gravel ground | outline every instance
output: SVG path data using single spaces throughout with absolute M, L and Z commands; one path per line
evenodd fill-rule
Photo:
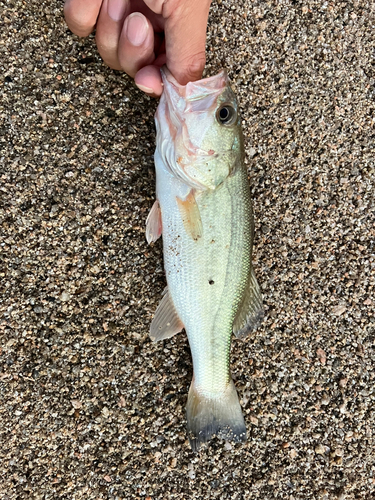
M 165 285 L 160 241 L 149 248 L 144 237 L 145 218 L 153 202 L 155 178 L 152 157 L 155 143 L 153 116 L 157 102 L 143 95 L 126 76 L 103 66 L 92 38 L 80 40 L 69 32 L 62 18 L 62 1 L 1 0 L 0 75 L 0 363 L 1 402 L 0 500 L 27 499 L 142 499 L 227 499 L 236 500 L 375 499 L 375 358 L 374 157 L 375 65 L 374 4 L 365 0 L 348 2 L 216 0 L 209 20 L 207 76 L 227 67 L 242 108 L 248 166 L 256 218 L 255 269 L 264 294 L 266 318 L 261 329 L 245 341 L 233 340 L 232 368 L 249 431 L 245 446 L 216 441 L 197 455 L 191 452 L 186 438 L 184 410 L 193 367 L 185 334 L 155 345 L 148 338 L 148 327 Z

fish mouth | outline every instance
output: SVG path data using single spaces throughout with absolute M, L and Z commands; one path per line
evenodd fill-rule
M 164 87 L 164 92 L 168 100 L 171 100 L 175 104 L 175 100 L 181 101 L 181 99 L 186 102 L 186 105 L 191 105 L 192 109 L 185 108 L 184 111 L 199 111 L 199 101 L 206 100 L 204 109 L 208 109 L 211 106 L 207 106 L 207 98 L 216 99 L 229 84 L 229 80 L 225 69 L 222 70 L 216 75 L 193 82 L 189 82 L 185 85 L 180 85 L 165 65 L 161 69 L 161 74 Z

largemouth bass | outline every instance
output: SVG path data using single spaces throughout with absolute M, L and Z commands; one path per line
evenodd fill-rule
M 258 327 L 264 316 L 260 290 L 252 268 L 251 259 L 254 228 L 247 172 L 243 160 L 244 153 L 241 125 L 237 102 L 225 70 L 215 76 L 182 86 L 175 80 L 167 69 L 162 69 L 164 89 L 155 117 L 157 134 L 155 158 L 156 176 L 156 200 L 146 221 L 146 235 L 148 242 L 154 242 L 162 233 L 165 271 L 168 286 L 152 321 L 150 335 L 154 341 L 169 338 L 185 328 L 191 349 L 194 373 L 189 392 L 186 411 L 188 436 L 192 449 L 196 451 L 214 435 L 237 442 L 246 440 L 246 428 L 236 390 L 230 374 L 230 349 L 232 332 L 239 338 Z

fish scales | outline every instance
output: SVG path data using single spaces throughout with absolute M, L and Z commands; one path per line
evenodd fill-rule
M 238 318 L 242 332 L 256 328 L 261 321 L 263 309 L 259 288 L 252 270 L 251 259 L 253 232 L 253 221 L 247 173 L 243 163 L 243 145 L 237 103 L 224 71 L 215 77 L 185 86 L 180 86 L 165 69 L 163 73 L 164 91 L 156 116 L 157 132 L 157 148 L 155 155 L 157 201 L 147 221 L 146 235 L 149 241 L 154 241 L 162 230 L 164 261 L 168 288 L 151 326 L 151 337 L 157 340 L 170 337 L 185 327 L 193 359 L 193 379 L 189 393 L 187 408 L 188 433 L 192 448 L 196 450 L 215 434 L 227 439 L 242 441 L 246 438 L 245 426 L 236 391 L 230 375 L 230 345 L 234 321 Z

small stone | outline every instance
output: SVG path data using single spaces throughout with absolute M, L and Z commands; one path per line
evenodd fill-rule
M 349 442 L 349 440 L 350 442 L 353 436 L 353 431 L 348 431 L 348 432 L 345 437 L 345 441 Z
M 252 148 L 250 148 L 249 153 L 250 158 L 253 158 L 251 157 L 255 156 L 256 152 L 256 149 Z
M 326 354 L 324 350 L 320 348 L 318 348 L 317 351 L 317 356 L 321 364 L 324 365 L 326 364 Z
M 328 405 L 330 402 L 330 398 L 326 393 L 321 400 L 321 404 L 324 405 Z
M 320 444 L 315 447 L 315 453 L 318 454 L 324 455 L 325 454 L 329 451 L 329 449 L 328 447 L 321 444 Z
M 346 412 L 346 404 L 345 402 L 343 403 L 339 406 L 339 409 L 340 413 L 345 414 Z
M 292 459 L 296 457 L 298 453 L 297 452 L 295 449 L 291 449 L 289 452 L 289 455 Z
M 348 380 L 348 378 L 342 378 L 341 380 L 340 378 L 339 385 L 339 386 L 343 388 L 346 387 Z
M 196 475 L 194 469 L 194 467 L 192 463 L 189 463 L 187 467 L 188 467 L 188 475 L 190 479 L 195 479 Z
M 62 292 L 60 296 L 60 300 L 63 302 L 65 302 L 69 301 L 71 297 L 69 293 L 67 292 Z
M 339 316 L 343 314 L 346 310 L 346 305 L 342 304 L 337 306 L 336 305 L 333 309 L 332 307 L 332 313 L 337 316 Z

